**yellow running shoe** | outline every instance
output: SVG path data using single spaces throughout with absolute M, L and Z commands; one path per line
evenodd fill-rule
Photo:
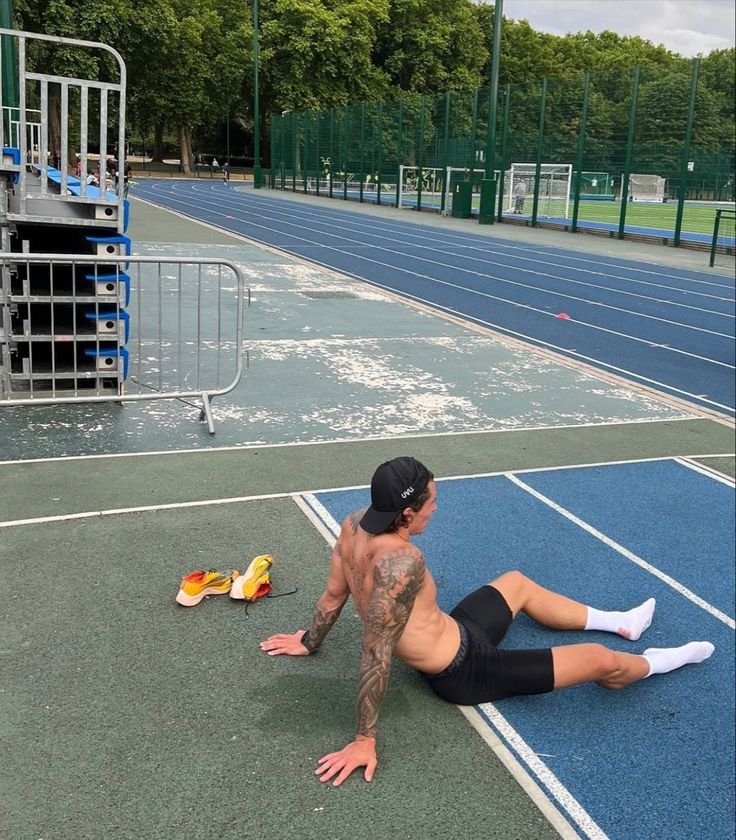
M 239 575 L 238 570 L 234 569 L 227 573 L 211 570 L 206 571 L 200 570 L 194 571 L 182 579 L 176 598 L 177 603 L 187 607 L 196 605 L 207 595 L 225 594 L 230 592 L 233 582 Z
M 230 593 L 232 599 L 251 601 L 268 594 L 272 588 L 270 581 L 269 571 L 274 561 L 272 555 L 259 555 L 253 559 L 245 572 L 234 579 Z

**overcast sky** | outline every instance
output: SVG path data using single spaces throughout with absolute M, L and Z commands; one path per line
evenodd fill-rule
M 736 17 L 736 3 L 732 0 L 504 0 L 503 7 L 504 18 L 526 19 L 534 29 L 555 34 L 590 30 L 597 33 L 607 29 L 623 35 L 639 36 L 688 57 L 718 49 L 733 47 L 735 43 Z

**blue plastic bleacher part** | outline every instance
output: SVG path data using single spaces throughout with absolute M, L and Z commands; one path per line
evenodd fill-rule
M 128 313 L 122 310 L 101 311 L 97 312 L 93 310 L 84 313 L 84 317 L 90 320 L 122 320 L 124 324 L 124 339 L 123 344 L 127 344 L 129 340 L 130 328 L 130 318 Z
M 105 357 L 105 356 L 122 358 L 123 362 L 123 380 L 126 380 L 128 376 L 129 354 L 127 349 L 123 347 L 112 347 L 107 349 L 87 348 L 84 351 L 84 355 L 88 357 Z
M 116 234 L 118 235 L 106 236 L 87 236 L 86 240 L 91 243 L 96 244 L 120 244 L 124 245 L 124 256 L 130 256 L 131 252 L 131 242 L 130 238 L 122 234 Z
M 21 159 L 20 150 L 14 147 L 3 147 L 2 152 L 3 156 L 8 155 L 12 158 L 13 164 L 20 166 Z M 17 184 L 19 180 L 19 174 L 14 172 L 13 179 L 13 183 Z
M 81 196 L 81 180 L 75 176 L 67 175 L 66 186 L 70 193 L 76 196 Z M 53 167 L 47 167 L 47 175 L 49 180 L 61 186 L 61 171 Z M 130 206 L 128 199 L 124 199 L 123 206 L 123 229 L 127 232 L 129 221 Z M 87 196 L 92 199 L 99 198 L 101 194 L 100 188 L 92 185 L 87 185 Z M 106 201 L 117 202 L 117 194 L 106 189 L 105 194 Z M 33 164 L 33 168 L 39 172 L 41 171 L 41 164 Z M 17 182 L 17 175 L 14 180 Z
M 124 284 L 125 290 L 125 298 L 124 307 L 128 307 L 130 302 L 131 283 L 129 275 L 123 272 L 116 273 L 96 274 L 88 274 L 84 275 L 84 279 L 88 281 L 94 282 L 98 281 L 106 283 L 113 283 L 120 282 Z

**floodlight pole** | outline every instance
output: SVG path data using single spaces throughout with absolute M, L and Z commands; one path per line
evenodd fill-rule
M 494 13 L 494 24 L 489 92 L 489 103 L 484 181 L 481 187 L 481 197 L 479 217 L 479 224 L 493 224 L 494 220 L 495 198 L 495 162 L 496 118 L 502 28 L 503 0 L 495 0 Z
M 259 189 L 262 184 L 262 179 L 260 155 L 260 127 L 259 104 L 259 9 L 258 0 L 253 0 L 253 66 L 254 100 L 253 108 L 254 120 L 254 157 L 253 174 L 254 188 Z

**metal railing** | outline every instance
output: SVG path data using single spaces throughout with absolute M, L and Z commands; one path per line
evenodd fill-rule
M 53 202 L 118 206 L 117 231 L 123 233 L 124 178 L 118 176 L 116 185 L 106 183 L 108 152 L 115 156 L 118 169 L 124 165 L 125 136 L 126 69 L 123 59 L 115 49 L 101 43 L 0 28 L 0 35 L 12 39 L 17 53 L 19 102 L 6 103 L 0 82 L 0 145 L 14 145 L 20 152 L 19 190 L 20 212 L 8 216 L 13 220 L 31 212 L 30 202 L 45 202 L 37 205 L 41 212 L 33 212 L 34 219 L 56 222 Z M 33 71 L 28 65 L 27 41 L 44 41 L 57 46 L 105 52 L 114 59 L 117 81 L 107 82 Z M 37 105 L 40 125 L 37 131 L 27 122 L 31 104 Z M 50 130 L 58 109 L 58 147 L 50 148 Z M 98 187 L 91 189 L 87 179 L 97 169 Z M 78 174 L 69 173 L 69 159 L 78 160 Z M 112 146 L 108 143 L 108 127 L 111 123 L 115 125 Z M 98 155 L 90 154 L 90 143 L 99 147 Z M 41 179 L 36 179 L 29 168 L 36 170 Z
M 232 262 L 223 259 L 0 253 L 2 284 L 0 330 L 0 407 L 173 399 L 201 401 L 200 419 L 206 420 L 210 434 L 215 432 L 211 401 L 232 391 L 242 379 L 244 308 L 251 301 L 241 270 Z

